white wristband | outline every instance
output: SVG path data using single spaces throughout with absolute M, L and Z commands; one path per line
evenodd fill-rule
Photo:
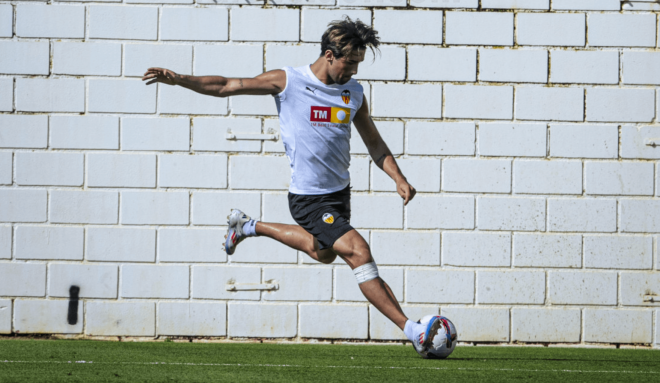
M 377 267 L 375 263 L 376 262 L 372 262 L 355 268 L 353 271 L 357 280 L 358 285 L 376 278 L 379 276 Z

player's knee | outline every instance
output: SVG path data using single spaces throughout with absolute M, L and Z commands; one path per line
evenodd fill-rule
M 334 262 L 336 259 L 337 255 L 333 253 L 329 253 L 325 254 L 318 254 L 318 258 L 319 262 L 326 264 L 330 264 Z

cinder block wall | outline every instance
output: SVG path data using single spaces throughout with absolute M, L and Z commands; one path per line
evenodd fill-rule
M 325 266 L 266 238 L 247 239 L 230 258 L 221 251 L 228 209 L 237 207 L 262 220 L 292 223 L 285 198 L 290 173 L 281 142 L 226 141 L 226 131 L 253 134 L 279 129 L 272 97 L 211 98 L 177 87 L 144 85 L 139 79 L 149 66 L 167 67 L 182 74 L 252 76 L 271 69 L 309 64 L 320 54 L 319 39 L 328 22 L 346 13 L 376 27 L 384 43 L 375 63 L 369 55 L 359 72 L 374 119 L 410 181 L 420 193 L 405 209 L 390 180 L 374 165 L 355 131 L 352 140 L 353 222 L 370 244 L 383 275 L 412 319 L 439 312 L 457 323 L 461 341 L 472 342 L 660 345 L 660 254 L 660 150 L 659 97 L 658 3 L 653 1 L 583 0 L 311 0 L 254 1 L 230 0 L 132 0 L 102 2 L 68 1 L 0 1 L 0 333 L 49 333 L 77 336 L 184 336 L 245 338 L 401 340 L 402 334 L 362 298 L 350 269 L 340 262 Z M 227 283 L 279 284 L 277 291 L 227 291 Z M 71 285 L 80 287 L 78 302 L 71 296 Z

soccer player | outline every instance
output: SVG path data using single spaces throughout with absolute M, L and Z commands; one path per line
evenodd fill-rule
M 351 267 L 363 294 L 377 309 L 402 329 L 419 353 L 428 348 L 440 324 L 436 317 L 426 326 L 410 320 L 405 316 L 389 286 L 380 277 L 369 246 L 362 236 L 350 225 L 349 142 L 352 121 L 376 164 L 392 178 L 405 206 L 417 193 L 404 176 L 370 116 L 368 104 L 364 101 L 363 88 L 353 77 L 358 71 L 358 66 L 365 58 L 366 48 L 377 49 L 380 42 L 376 31 L 359 20 L 346 19 L 332 22 L 322 36 L 321 55 L 313 64 L 295 68 L 289 67 L 264 73 L 253 78 L 227 78 L 219 76 L 194 76 L 180 75 L 164 68 L 149 68 L 143 78 L 149 84 L 157 82 L 169 85 L 179 85 L 202 94 L 219 97 L 242 95 L 274 95 L 278 112 L 282 139 L 291 166 L 291 179 L 288 199 L 291 214 L 298 225 L 261 222 L 252 219 L 239 210 L 232 210 L 229 217 L 225 251 L 232 255 L 240 241 L 252 236 L 267 236 L 297 250 L 302 251 L 321 263 L 330 264 L 339 256 Z

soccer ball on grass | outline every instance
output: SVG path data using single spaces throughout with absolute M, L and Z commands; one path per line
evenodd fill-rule
M 427 349 L 418 352 L 424 359 L 443 359 L 448 357 L 453 351 L 457 342 L 457 333 L 456 328 L 452 322 L 448 318 L 441 316 L 427 315 L 418 322 L 426 327 L 433 318 L 437 317 L 440 323 L 440 324 L 434 334 L 428 334 L 429 337 L 432 337 L 432 341 L 430 345 Z

